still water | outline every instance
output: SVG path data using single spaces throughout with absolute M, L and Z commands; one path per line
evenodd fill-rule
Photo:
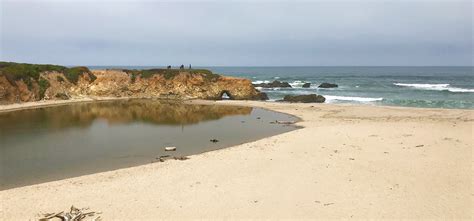
M 216 105 L 198 105 L 163 102 L 151 100 L 124 100 L 116 101 L 85 103 L 10 112 L 0 114 L 0 190 L 98 172 L 111 170 L 154 162 L 161 155 L 186 156 L 231 146 L 296 129 L 297 127 L 270 123 L 276 121 L 296 121 L 296 117 L 259 108 Z M 174 146 L 178 149 L 172 152 L 164 151 L 165 146 Z M 216 138 L 219 142 L 209 142 Z

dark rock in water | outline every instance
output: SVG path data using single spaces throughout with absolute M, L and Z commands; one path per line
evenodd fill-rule
M 257 90 L 258 93 L 254 96 L 249 98 L 251 99 L 249 100 L 263 100 L 261 101 L 267 100 L 269 99 L 267 94 L 263 92 L 260 92 Z
M 311 95 L 298 95 L 294 96 L 292 95 L 288 95 L 284 96 L 283 101 L 288 102 L 290 102 L 295 103 L 293 102 L 302 103 L 321 103 L 325 102 L 325 98 L 323 96 L 314 94 L 309 94 Z
M 309 88 L 311 85 L 311 83 L 305 83 L 301 86 L 304 88 Z
M 281 82 L 276 80 L 270 83 L 264 83 L 258 84 L 254 84 L 255 87 L 270 88 L 280 87 L 283 88 L 291 88 L 291 85 L 287 82 Z
M 318 86 L 320 88 L 337 88 L 338 86 L 337 84 L 327 83 L 323 83 Z
M 212 139 L 211 138 L 210 142 L 216 143 L 220 141 L 216 139 Z

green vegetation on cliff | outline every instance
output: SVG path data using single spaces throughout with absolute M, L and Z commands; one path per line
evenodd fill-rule
M 85 73 L 87 73 L 91 79 L 91 81 L 94 81 L 96 79 L 95 75 L 93 75 L 87 67 L 73 67 L 65 70 L 64 73 L 65 77 L 72 83 L 76 84 L 78 81 L 80 76 L 84 74 Z
M 50 86 L 49 82 L 45 79 L 44 78 L 40 78 L 38 82 L 39 88 L 39 98 L 42 99 L 43 99 L 46 91 Z
M 33 81 L 39 81 L 40 73 L 45 72 L 56 72 L 63 73 L 68 80 L 72 83 L 76 84 L 80 76 L 86 73 L 88 74 L 92 81 L 94 81 L 96 77 L 93 75 L 87 67 L 76 67 L 70 68 L 62 66 L 57 65 L 43 64 L 28 64 L 24 63 L 4 62 L 0 62 L 0 75 L 4 75 L 8 80 L 11 84 L 15 85 L 17 80 L 22 80 L 27 84 L 29 89 L 31 90 Z
M 138 70 L 130 70 L 124 69 L 123 71 L 130 75 L 133 83 L 138 75 L 142 78 L 149 78 L 155 75 L 161 75 L 166 79 L 171 79 L 178 75 L 178 74 L 187 72 L 193 75 L 202 75 L 206 80 L 213 81 L 217 80 L 220 76 L 220 75 L 212 73 L 210 70 L 202 69 L 158 69 Z

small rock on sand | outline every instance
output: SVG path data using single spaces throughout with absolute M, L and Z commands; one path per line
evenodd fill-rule
M 177 148 L 175 147 L 165 147 L 165 149 L 164 147 L 165 151 L 176 151 Z

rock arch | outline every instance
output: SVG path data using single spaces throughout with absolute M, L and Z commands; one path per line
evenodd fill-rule
M 234 100 L 234 98 L 231 93 L 227 90 L 224 90 L 220 92 L 218 98 L 220 100 L 224 99 L 223 96 L 225 95 L 229 98 L 227 99 Z

